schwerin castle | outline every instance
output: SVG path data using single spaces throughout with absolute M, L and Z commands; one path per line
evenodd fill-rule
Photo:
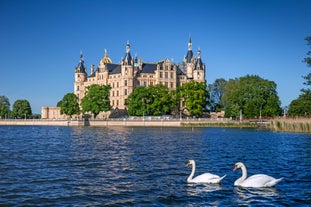
M 133 58 L 130 52 L 130 46 L 129 41 L 126 45 L 126 52 L 124 57 L 120 63 L 112 63 L 111 59 L 108 56 L 107 50 L 105 50 L 104 56 L 100 61 L 96 69 L 94 65 L 91 65 L 89 76 L 85 66 L 82 52 L 80 55 L 80 60 L 74 71 L 75 78 L 74 81 L 74 93 L 78 98 L 80 103 L 85 94 L 87 87 L 94 84 L 111 86 L 110 95 L 110 104 L 113 109 L 117 109 L 126 110 L 125 101 L 137 86 L 147 86 L 151 85 L 162 84 L 166 86 L 170 89 L 174 89 L 192 80 L 200 82 L 205 82 L 205 65 L 201 59 L 201 52 L 199 48 L 197 52 L 197 57 L 193 54 L 192 47 L 192 42 L 189 38 L 188 46 L 188 50 L 181 64 L 176 64 L 168 60 L 167 58 L 161 61 L 153 63 L 143 62 L 136 54 Z M 42 107 L 42 119 L 53 119 L 66 118 L 66 116 L 60 114 L 60 107 Z M 96 117 L 101 118 L 107 117 L 107 113 L 101 113 Z

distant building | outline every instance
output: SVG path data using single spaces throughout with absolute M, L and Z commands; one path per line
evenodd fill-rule
M 162 84 L 166 86 L 170 89 L 174 89 L 192 80 L 199 82 L 205 82 L 205 65 L 201 59 L 201 50 L 198 48 L 197 57 L 194 56 L 192 49 L 192 42 L 189 38 L 187 53 L 182 62 L 183 63 L 177 64 L 166 59 L 153 63 L 143 62 L 143 60 L 135 55 L 133 58 L 130 52 L 130 45 L 127 41 L 125 55 L 120 63 L 112 63 L 111 59 L 108 56 L 107 49 L 104 53 L 104 57 L 100 61 L 96 69 L 94 65 L 91 66 L 89 75 L 84 64 L 84 60 L 81 52 L 80 56 L 80 60 L 75 70 L 74 89 L 74 93 L 78 98 L 80 103 L 85 94 L 87 87 L 94 84 L 105 85 L 111 85 L 110 96 L 110 103 L 113 109 L 126 109 L 125 101 L 137 86 L 147 86 L 151 85 Z M 42 109 L 42 114 L 49 114 Z M 100 113 L 98 117 L 102 115 Z M 50 117 L 42 116 L 48 118 Z
M 44 119 L 66 119 L 67 116 L 65 114 L 61 114 L 60 111 L 60 107 L 42 107 L 41 110 L 41 118 Z

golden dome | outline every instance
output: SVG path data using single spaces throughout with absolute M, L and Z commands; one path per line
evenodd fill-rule
M 112 63 L 111 59 L 108 57 L 108 54 L 106 48 L 105 50 L 104 56 L 101 60 L 101 63 L 105 63 L 103 64 L 108 63 Z

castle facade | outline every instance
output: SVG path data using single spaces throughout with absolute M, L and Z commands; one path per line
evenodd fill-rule
M 100 61 L 96 69 L 92 64 L 89 75 L 84 64 L 83 55 L 80 55 L 80 61 L 75 70 L 74 89 L 74 93 L 78 98 L 80 102 L 85 94 L 87 87 L 93 84 L 106 85 L 111 85 L 110 96 L 110 103 L 113 109 L 126 109 L 125 100 L 134 90 L 137 86 L 147 86 L 151 85 L 162 84 L 166 86 L 170 89 L 174 89 L 192 80 L 200 82 L 205 82 L 205 65 L 201 59 L 201 52 L 199 48 L 196 57 L 193 55 L 191 38 L 188 43 L 188 51 L 181 64 L 176 64 L 168 60 L 167 58 L 158 62 L 153 63 L 143 62 L 142 59 L 136 56 L 132 57 L 130 50 L 130 46 L 129 41 L 126 45 L 126 52 L 124 57 L 120 63 L 112 63 L 111 59 L 108 56 L 107 50 L 105 50 L 104 56 Z
M 130 50 L 130 46 L 129 41 L 126 45 L 125 57 L 118 63 L 113 63 L 108 56 L 107 50 L 105 50 L 104 56 L 100 61 L 96 69 L 94 65 L 91 65 L 89 73 L 87 72 L 87 68 L 85 67 L 82 52 L 80 55 L 80 60 L 74 72 L 74 94 L 77 96 L 80 104 L 85 94 L 87 87 L 94 84 L 111 86 L 110 95 L 110 104 L 113 109 L 121 109 L 126 110 L 125 101 L 137 86 L 147 86 L 151 85 L 162 84 L 166 86 L 170 89 L 174 89 L 192 80 L 200 82 L 206 82 L 205 77 L 205 65 L 201 59 L 201 51 L 199 48 L 196 58 L 192 50 L 192 42 L 189 38 L 188 46 L 188 50 L 184 58 L 182 63 L 177 64 L 165 59 L 154 63 L 144 62 L 136 56 L 132 57 Z M 42 107 L 41 112 L 42 119 L 66 119 L 66 114 L 60 114 L 60 107 Z M 96 117 L 101 118 L 105 118 L 109 117 L 109 113 L 102 112 Z M 75 118 L 81 118 L 81 115 L 75 116 Z

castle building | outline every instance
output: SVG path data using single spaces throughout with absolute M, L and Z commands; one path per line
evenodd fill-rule
M 182 63 L 176 64 L 166 59 L 154 63 L 144 62 L 136 54 L 133 58 L 130 52 L 130 45 L 127 41 L 125 55 L 120 63 L 112 63 L 111 59 L 108 56 L 107 49 L 104 53 L 104 57 L 100 61 L 96 69 L 94 65 L 91 65 L 90 72 L 88 75 L 87 69 L 84 64 L 84 60 L 81 52 L 80 56 L 80 60 L 75 70 L 74 89 L 74 93 L 78 98 L 80 102 L 85 94 L 87 87 L 93 84 L 106 85 L 111 85 L 110 96 L 110 103 L 113 109 L 126 109 L 125 100 L 134 90 L 137 86 L 147 86 L 151 85 L 162 84 L 166 86 L 170 89 L 174 89 L 192 80 L 200 82 L 205 82 L 205 65 L 201 59 L 201 50 L 198 48 L 197 57 L 194 56 L 192 49 L 192 42 L 189 38 L 187 53 Z
M 125 101 L 137 86 L 147 86 L 159 84 L 162 84 L 166 86 L 170 89 L 174 89 L 192 80 L 200 82 L 205 82 L 205 65 L 201 59 L 201 52 L 199 48 L 196 58 L 194 55 L 192 49 L 192 42 L 189 38 L 187 54 L 180 65 L 166 59 L 154 63 L 144 62 L 136 55 L 132 58 L 130 51 L 130 45 L 127 41 L 125 55 L 120 63 L 113 63 L 108 56 L 107 49 L 104 53 L 104 57 L 100 61 L 96 69 L 94 65 L 91 66 L 89 75 L 84 64 L 84 60 L 81 52 L 80 56 L 80 60 L 75 70 L 74 77 L 74 93 L 78 98 L 80 103 L 85 94 L 88 86 L 95 84 L 111 86 L 110 95 L 110 104 L 113 109 L 126 109 Z M 42 107 L 41 112 L 41 119 L 65 119 L 66 115 L 60 113 L 60 107 Z M 102 118 L 111 116 L 103 112 L 96 117 Z M 81 117 L 78 114 L 75 118 Z

